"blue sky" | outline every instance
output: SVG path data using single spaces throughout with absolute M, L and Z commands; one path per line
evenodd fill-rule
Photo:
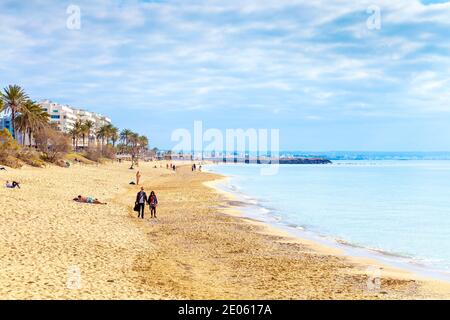
M 36 100 L 45 98 L 110 115 L 117 126 L 130 128 L 148 135 L 153 146 L 171 148 L 170 133 L 177 128 L 192 128 L 194 120 L 202 120 L 205 128 L 279 128 L 281 149 L 322 150 L 353 150 L 450 151 L 450 2 L 409 0 L 387 1 L 220 0 L 130 1 L 31 1 L 22 2 L 2 0 L 0 4 L 0 85 L 19 84 Z M 81 8 L 81 30 L 69 30 L 66 26 L 67 8 L 71 3 Z M 381 11 L 381 26 L 380 30 L 368 28 L 366 23 L 371 14 L 367 7 L 377 5 Z

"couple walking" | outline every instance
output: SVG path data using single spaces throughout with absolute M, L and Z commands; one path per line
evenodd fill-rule
M 158 201 L 156 196 L 153 190 L 148 198 L 147 195 L 143 187 L 141 187 L 141 191 L 137 194 L 135 206 L 135 211 L 139 212 L 138 213 L 138 218 L 140 218 L 144 219 L 144 215 L 145 207 L 146 203 L 149 204 L 151 213 L 151 218 L 157 218 L 156 215 L 156 208 L 158 204 Z

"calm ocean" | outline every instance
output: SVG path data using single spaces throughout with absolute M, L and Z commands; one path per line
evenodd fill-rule
M 248 212 L 253 217 L 332 243 L 341 244 L 358 254 L 369 253 L 377 257 L 397 263 L 405 263 L 421 270 L 431 270 L 450 280 L 450 161 L 425 160 L 415 161 L 384 161 L 336 161 L 331 165 L 281 165 L 278 174 L 271 176 L 260 175 L 260 168 L 256 165 L 208 165 L 207 170 L 230 176 L 230 180 L 222 184 L 221 188 L 232 192 L 250 205 Z

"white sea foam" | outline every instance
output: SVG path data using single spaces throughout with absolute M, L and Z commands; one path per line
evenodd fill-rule
M 260 217 L 269 222 L 279 223 L 299 231 L 306 230 L 320 236 L 324 239 L 342 243 L 353 248 L 364 248 L 369 251 L 389 257 L 397 257 L 415 264 L 441 270 L 450 273 L 450 161 L 374 161 L 339 161 L 330 166 L 312 165 L 281 165 L 278 176 L 260 176 L 257 165 L 230 165 L 210 166 L 209 170 L 232 176 L 229 182 L 231 191 L 238 190 L 242 200 L 255 207 L 264 208 L 253 212 L 255 218 Z

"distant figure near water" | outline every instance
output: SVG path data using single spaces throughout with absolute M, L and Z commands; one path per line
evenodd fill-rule
M 148 199 L 143 187 L 142 186 L 140 192 L 137 193 L 135 205 L 137 206 L 138 210 L 138 218 L 140 218 L 144 219 L 144 216 L 145 204 L 148 203 Z

